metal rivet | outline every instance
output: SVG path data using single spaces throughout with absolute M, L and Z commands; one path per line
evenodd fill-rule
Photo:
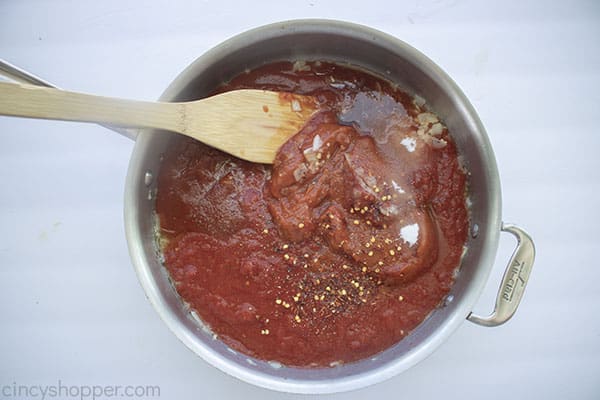
M 478 236 L 479 232 L 479 226 L 476 222 L 472 227 L 471 234 L 472 238 L 476 238 Z
M 153 180 L 153 175 L 151 171 L 147 171 L 144 176 L 144 182 L 146 186 L 150 186 L 152 184 Z

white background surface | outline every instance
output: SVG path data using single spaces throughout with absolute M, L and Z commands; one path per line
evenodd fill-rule
M 66 89 L 141 99 L 156 99 L 177 73 L 206 50 L 229 37 L 250 28 L 279 20 L 309 17 L 335 18 L 365 24 L 403 39 L 429 56 L 454 78 L 474 104 L 487 129 L 496 154 L 502 182 L 504 220 L 520 224 L 531 233 L 537 246 L 537 259 L 525 297 L 515 317 L 501 328 L 481 328 L 467 322 L 432 356 L 405 373 L 376 386 L 329 398 L 468 399 L 600 399 L 600 277 L 598 224 L 600 220 L 600 2 L 522 1 L 490 3 L 478 1 L 330 1 L 310 0 L 255 2 L 209 1 L 4 1 L 0 1 L 0 56 Z M 124 181 L 133 142 L 99 126 L 0 117 L 0 385 L 64 384 L 69 385 L 160 385 L 162 398 L 238 398 L 255 399 L 302 398 L 252 387 L 215 370 L 183 346 L 168 330 L 146 300 L 130 263 L 125 241 L 122 212 Z M 493 275 L 476 309 L 482 313 L 490 312 L 500 278 L 514 243 L 504 234 Z

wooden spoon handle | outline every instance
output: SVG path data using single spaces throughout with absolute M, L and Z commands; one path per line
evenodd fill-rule
M 127 126 L 146 127 L 178 131 L 178 118 L 182 104 L 137 101 L 84 94 L 31 85 L 0 82 L 0 114 L 13 116 L 72 121 L 106 123 L 121 126 Z
M 197 101 L 176 103 L 136 101 L 90 95 L 31 85 L 0 82 L 0 115 L 99 123 L 127 127 L 141 127 L 172 131 L 186 135 L 237 157 L 253 162 L 272 163 L 279 148 L 290 136 L 298 132 L 317 110 L 317 105 L 313 98 L 294 94 L 251 89 L 226 92 Z

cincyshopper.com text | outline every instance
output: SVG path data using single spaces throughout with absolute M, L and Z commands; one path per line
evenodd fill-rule
M 160 386 L 156 385 L 68 385 L 59 380 L 56 384 L 44 385 L 26 385 L 15 382 L 11 384 L 0 384 L 0 397 L 8 399 L 10 398 L 19 399 L 69 399 L 90 400 L 113 398 L 124 398 L 137 399 L 160 398 Z

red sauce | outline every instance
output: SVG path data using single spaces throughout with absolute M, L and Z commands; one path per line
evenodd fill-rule
M 317 97 L 321 112 L 281 148 L 272 167 L 242 161 L 182 136 L 166 151 L 159 178 L 156 208 L 159 217 L 165 263 L 179 293 L 226 344 L 237 350 L 256 357 L 293 366 L 326 366 L 339 362 L 351 362 L 376 354 L 402 339 L 440 305 L 452 285 L 467 236 L 466 178 L 450 135 L 434 115 L 423 110 L 421 103 L 383 80 L 358 70 L 327 63 L 278 63 L 264 66 L 237 77 L 219 90 L 254 88 L 293 92 Z

